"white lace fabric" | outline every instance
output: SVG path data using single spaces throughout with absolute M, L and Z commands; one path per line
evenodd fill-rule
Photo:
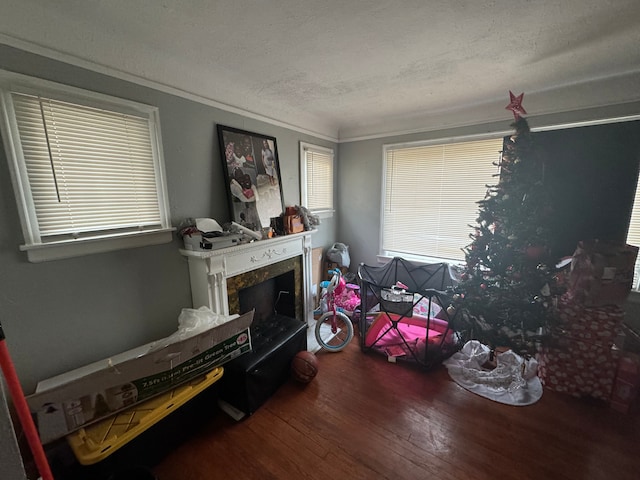
M 496 356 L 497 366 L 493 369 L 487 369 L 483 367 L 489 359 L 491 349 L 475 340 L 471 340 L 465 344 L 461 350 L 443 362 L 453 380 L 465 389 L 484 397 L 505 404 L 520 406 L 529 405 L 538 401 L 542 395 L 542 385 L 537 375 L 537 361 L 533 358 L 525 360 L 510 350 Z

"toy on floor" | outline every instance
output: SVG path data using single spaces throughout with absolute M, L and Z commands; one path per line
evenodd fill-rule
M 352 339 L 354 335 L 354 330 L 353 325 L 348 315 L 336 303 L 336 298 L 342 295 L 346 288 L 346 283 L 339 269 L 333 269 L 328 272 L 333 277 L 323 288 L 323 298 L 321 302 L 326 310 L 316 321 L 315 330 L 315 335 L 318 345 L 325 350 L 331 352 L 338 352 L 344 349 Z
M 359 286 L 355 284 L 347 283 L 344 290 L 338 295 L 336 295 L 335 300 L 336 306 L 343 309 L 347 315 L 351 315 L 357 308 L 360 304 Z
M 361 301 L 359 291 L 359 286 L 355 284 L 343 282 L 345 286 L 334 292 L 335 306 L 349 316 L 360 306 Z M 327 281 L 324 281 L 319 284 L 322 289 L 321 294 L 321 302 L 319 308 L 313 313 L 317 314 L 326 313 L 329 309 L 327 301 L 327 288 L 331 282 Z
M 295 381 L 302 383 L 307 383 L 311 382 L 318 372 L 318 360 L 314 353 L 307 351 L 299 351 L 294 357 L 291 364 L 291 374 Z

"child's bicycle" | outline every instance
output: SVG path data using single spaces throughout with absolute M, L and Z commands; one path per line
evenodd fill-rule
M 319 345 L 326 350 L 332 352 L 337 352 L 343 350 L 353 338 L 354 334 L 353 324 L 347 315 L 338 309 L 335 304 L 335 296 L 340 295 L 345 288 L 346 283 L 339 269 L 328 270 L 332 275 L 332 279 L 321 283 L 321 288 L 326 288 L 326 293 L 322 296 L 326 299 L 327 311 L 316 321 L 315 333 L 316 339 Z

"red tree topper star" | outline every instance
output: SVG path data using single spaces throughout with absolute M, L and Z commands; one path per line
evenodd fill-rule
M 526 110 L 521 105 L 523 100 L 524 92 L 517 96 L 510 91 L 509 90 L 510 98 L 510 103 L 504 109 L 511 110 L 513 114 L 516 121 L 523 115 L 527 114 Z

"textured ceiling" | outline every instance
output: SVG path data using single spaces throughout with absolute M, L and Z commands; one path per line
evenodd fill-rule
M 0 41 L 109 73 L 149 81 L 164 87 L 328 138 L 345 140 L 509 119 L 508 92 L 525 93 L 524 107 L 532 115 L 640 100 L 640 0 L 404 0 L 382 1 L 346 0 L 309 1 L 297 0 L 228 1 L 194 0 L 9 0 L 0 14 Z

